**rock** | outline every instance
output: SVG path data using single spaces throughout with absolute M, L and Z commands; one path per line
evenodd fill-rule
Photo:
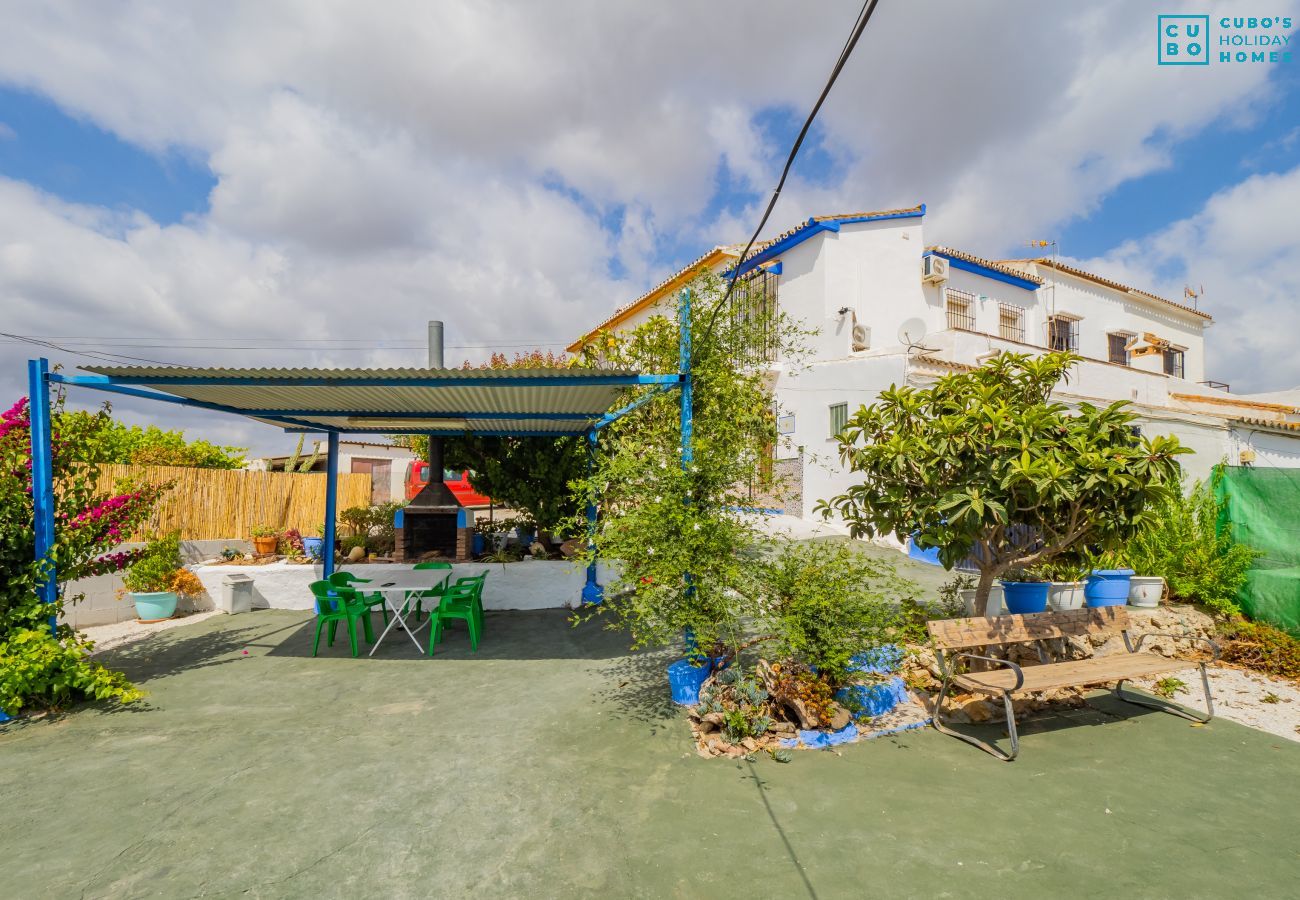
M 711 712 L 700 717 L 701 721 L 710 725 L 716 728 L 720 728 L 723 724 L 725 720 L 725 715 L 721 712 Z
M 818 720 L 811 716 L 807 709 L 806 705 L 800 700 L 791 700 L 786 702 L 786 707 L 794 712 L 801 729 L 812 729 L 818 727 L 819 724 Z
M 710 736 L 707 740 L 707 745 L 714 755 L 723 755 L 727 753 L 731 746 L 718 736 Z
M 794 734 L 797 730 L 796 726 L 792 723 L 784 721 L 774 721 L 769 727 L 769 731 L 776 734 Z
M 838 704 L 833 704 L 833 712 L 829 726 L 833 730 L 837 731 L 847 726 L 852 720 L 852 714 L 848 709 Z
M 560 546 L 559 550 L 562 556 L 567 559 L 572 559 L 579 555 L 582 551 L 583 543 L 576 539 L 565 540 Z
M 996 711 L 993 705 L 984 699 L 976 699 L 967 702 L 961 706 L 961 710 L 972 723 L 980 723 L 989 721 L 994 718 Z
M 355 562 L 365 558 L 366 554 L 365 549 L 360 546 L 355 546 L 347 553 L 347 559 L 352 562 Z
M 753 752 L 757 750 L 759 745 L 753 737 L 747 737 L 742 740 L 740 746 L 749 752 Z

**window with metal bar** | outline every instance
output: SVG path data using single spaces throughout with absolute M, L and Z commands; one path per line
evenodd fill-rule
M 1025 338 L 1024 323 L 1025 314 L 1023 309 L 1013 306 L 1001 305 L 999 309 L 999 336 L 1004 339 L 1023 343 Z
M 975 330 L 974 295 L 954 289 L 947 289 L 946 295 L 947 326 L 951 329 L 959 329 L 971 331 Z
M 836 436 L 847 426 L 847 402 L 829 405 L 829 429 L 831 438 Z
M 1109 362 L 1122 365 L 1130 365 L 1131 361 L 1130 351 L 1126 348 L 1134 336 L 1128 333 L 1108 333 L 1108 356 Z
M 758 269 L 741 277 L 733 291 L 727 312 L 733 326 L 729 329 L 732 346 L 732 356 L 741 367 L 764 365 L 776 361 L 777 341 L 776 318 L 778 314 L 777 284 L 779 276 L 765 269 Z
M 1069 351 L 1073 352 L 1078 350 L 1078 319 L 1066 316 L 1052 316 L 1048 322 L 1048 347 L 1054 351 Z
M 1171 348 L 1165 350 L 1163 354 L 1163 369 L 1165 374 L 1180 378 L 1184 378 L 1184 351 Z

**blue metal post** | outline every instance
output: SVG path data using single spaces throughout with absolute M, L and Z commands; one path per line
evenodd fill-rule
M 327 434 L 327 450 L 326 473 L 327 477 L 325 518 L 322 551 L 322 564 L 323 578 L 328 580 L 334 571 L 334 551 L 336 532 L 337 484 L 338 473 L 339 433 L 332 431 Z
M 38 564 L 47 560 L 55 540 L 55 516 L 52 465 L 51 422 L 49 387 L 49 364 L 47 359 L 41 358 L 28 361 L 30 434 L 32 467 L 32 489 L 34 516 L 34 557 Z M 37 589 L 38 595 L 44 603 L 54 604 L 57 599 L 57 574 L 51 560 Z M 52 614 L 48 620 L 51 636 L 57 636 L 57 617 Z
M 586 581 L 582 591 L 581 598 L 583 604 L 599 604 L 603 602 L 603 586 L 598 583 L 597 562 L 594 554 L 587 568 Z M 588 535 L 588 551 L 594 551 L 596 545 L 597 507 L 593 490 L 589 495 L 586 511 Z M 588 471 L 589 477 L 594 469 L 598 437 L 597 429 L 593 428 L 587 432 L 588 450 Z
M 679 375 L 681 380 L 680 395 L 680 464 L 683 471 L 688 473 L 693 459 L 693 395 L 691 365 L 691 297 L 689 289 L 683 289 L 679 298 Z M 694 594 L 693 573 L 687 571 L 685 575 L 688 596 Z M 687 629 L 686 638 L 688 653 L 695 651 L 694 633 Z
M 683 290 L 680 295 L 679 310 L 679 372 L 681 380 L 680 397 L 681 448 L 680 452 L 682 469 L 686 471 L 693 460 L 693 396 L 691 366 L 691 298 L 689 290 Z

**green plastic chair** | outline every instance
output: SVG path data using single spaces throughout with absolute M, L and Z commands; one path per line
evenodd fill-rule
M 362 621 L 365 637 L 370 644 L 375 642 L 370 619 L 371 607 L 360 599 L 355 590 L 345 586 L 336 585 L 324 579 L 311 583 L 310 588 L 315 598 L 317 617 L 312 657 L 317 656 L 322 626 L 329 623 L 328 646 L 333 646 L 339 622 L 346 622 L 352 656 L 359 656 L 356 628 L 358 618 Z
M 377 608 L 381 611 L 386 626 L 389 621 L 389 612 L 383 594 L 378 592 L 365 593 L 353 586 L 359 584 L 370 584 L 372 579 L 366 579 L 349 572 L 337 571 L 330 576 L 329 580 L 332 585 L 352 588 L 360 601 L 372 608 Z
M 442 597 L 447 585 L 445 583 L 426 590 L 408 592 L 407 600 L 416 600 L 416 608 L 415 613 L 417 623 L 423 614 L 423 603 L 425 599 L 436 600 Z M 427 570 L 448 571 L 452 569 L 451 563 L 442 561 L 426 561 L 414 565 L 413 569 L 419 571 Z
M 460 579 L 445 591 L 436 610 L 431 610 L 431 632 L 429 642 L 429 656 L 433 655 L 435 645 L 441 641 L 444 621 L 458 619 L 466 621 L 472 650 L 476 652 L 482 630 L 483 616 L 481 596 L 486 573 L 480 575 Z

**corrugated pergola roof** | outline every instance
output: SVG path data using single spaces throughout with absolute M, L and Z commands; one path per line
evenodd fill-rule
M 623 370 L 557 369 L 431 369 L 205 368 L 133 366 L 88 366 L 83 369 L 94 374 L 65 380 L 84 386 L 157 399 L 176 399 L 188 405 L 248 416 L 258 421 L 292 430 L 318 430 L 345 433 L 384 433 L 564 435 L 582 433 L 608 413 L 623 391 L 635 385 L 676 385 L 678 375 L 645 375 Z

